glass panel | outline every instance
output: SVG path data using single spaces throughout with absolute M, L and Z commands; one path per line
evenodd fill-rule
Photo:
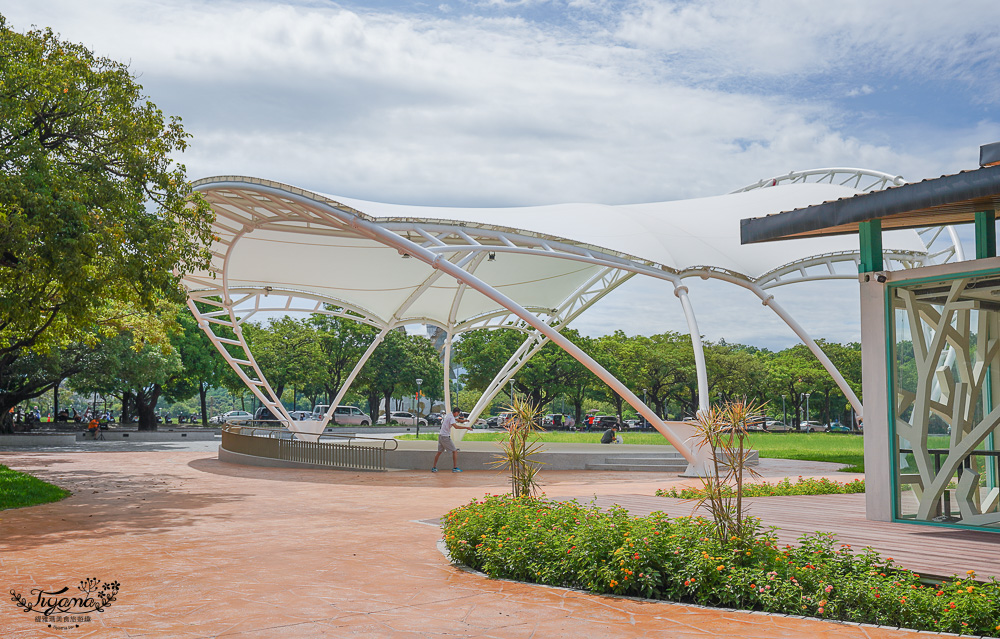
M 915 284 L 902 283 L 892 288 L 892 364 L 895 401 L 894 444 L 896 514 L 898 518 L 973 526 L 1000 527 L 997 450 L 995 433 L 1000 422 L 1000 401 L 997 395 L 1000 367 L 1000 278 L 987 276 L 975 278 L 958 278 Z

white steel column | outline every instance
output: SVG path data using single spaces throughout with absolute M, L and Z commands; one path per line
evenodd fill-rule
M 688 287 L 675 284 L 674 294 L 679 298 L 684 312 L 692 342 L 697 375 L 699 399 L 699 413 L 706 411 L 710 408 L 709 388 L 707 374 L 707 368 L 702 341 L 693 308 L 688 295 Z
M 444 393 L 445 415 L 450 415 L 452 410 L 450 386 L 450 373 L 452 342 L 452 334 L 449 328 L 446 337 L 444 347 L 443 368 L 444 366 Z
M 886 353 L 887 340 L 886 313 L 893 311 L 885 305 L 885 284 L 877 281 L 877 273 L 860 275 L 860 309 L 861 315 L 863 389 L 867 410 L 864 417 L 864 452 L 866 483 L 866 518 L 875 521 L 891 521 L 893 497 L 890 473 L 890 452 L 893 447 L 890 440 L 888 418 L 890 401 L 896 401 L 887 386 L 889 364 Z

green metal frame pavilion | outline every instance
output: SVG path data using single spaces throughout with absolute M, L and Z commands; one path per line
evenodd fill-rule
M 866 484 L 866 512 L 868 519 L 963 527 L 1000 529 L 1000 333 L 1000 260 L 996 256 L 996 212 L 1000 206 L 1000 143 L 982 146 L 978 169 L 859 195 L 740 222 L 742 244 L 857 233 L 860 241 L 860 282 Z M 976 259 L 899 271 L 883 270 L 881 238 L 883 230 L 975 223 Z

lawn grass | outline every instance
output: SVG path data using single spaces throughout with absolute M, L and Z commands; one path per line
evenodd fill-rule
M 751 448 L 758 450 L 761 458 L 789 459 L 838 463 L 844 464 L 843 472 L 864 472 L 863 437 L 845 433 L 755 433 L 748 435 Z M 598 444 L 602 431 L 581 432 L 552 431 L 540 433 L 540 441 L 556 443 L 591 443 Z M 633 432 L 625 431 L 622 435 L 626 445 L 669 445 L 668 441 L 658 432 Z M 465 435 L 465 441 L 496 441 L 505 435 L 499 432 L 471 432 Z M 436 440 L 437 433 L 421 433 L 420 440 Z M 415 439 L 414 435 L 402 435 L 399 439 Z
M 0 510 L 24 507 L 58 501 L 70 495 L 71 492 L 38 479 L 28 474 L 13 470 L 0 464 Z

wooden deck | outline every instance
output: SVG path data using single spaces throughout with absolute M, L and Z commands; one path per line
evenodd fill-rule
M 928 577 L 941 578 L 957 574 L 964 577 L 967 570 L 976 570 L 977 578 L 1000 577 L 1000 532 L 961 530 L 925 525 L 868 521 L 864 517 L 864 494 L 746 498 L 749 514 L 760 518 L 765 525 L 779 527 L 779 540 L 783 543 L 796 543 L 800 535 L 821 531 L 835 533 L 841 543 L 850 544 L 856 551 L 869 546 L 903 566 Z M 579 498 L 580 503 L 594 503 L 603 509 L 618 504 L 634 515 L 645 515 L 658 510 L 674 516 L 692 515 L 693 503 L 689 501 L 634 494 L 621 494 Z

